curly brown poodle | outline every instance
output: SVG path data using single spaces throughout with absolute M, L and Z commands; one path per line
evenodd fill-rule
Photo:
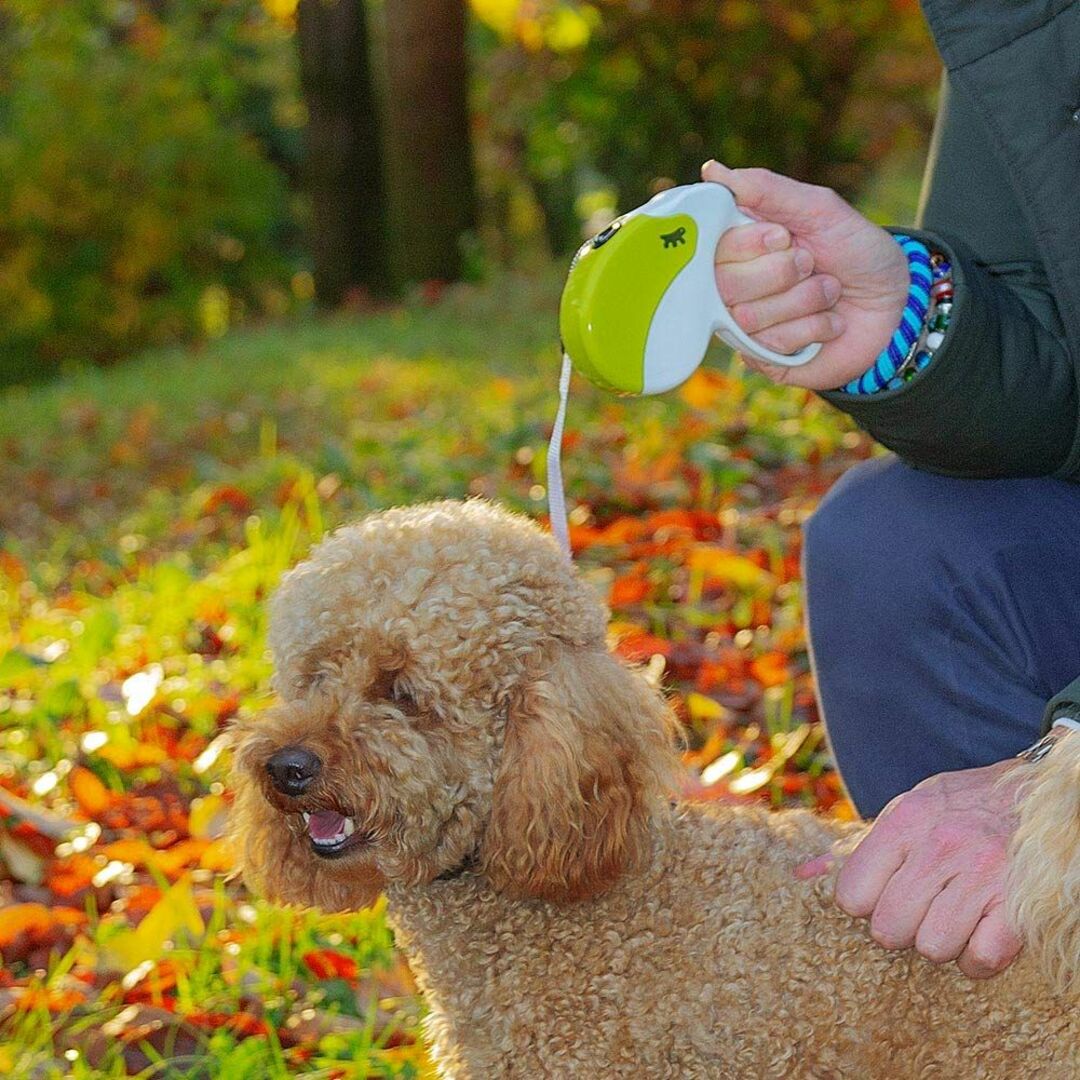
M 1032 769 L 1037 780 L 1022 801 L 1013 911 L 1030 939 L 1023 956 L 1000 977 L 979 983 L 909 952 L 886 952 L 831 902 L 831 881 L 797 882 L 791 870 L 802 858 L 861 830 L 803 812 L 672 803 L 674 725 L 662 695 L 607 650 L 607 611 L 548 536 L 527 519 L 480 501 L 437 503 L 380 513 L 330 536 L 286 576 L 272 603 L 270 636 L 279 704 L 237 729 L 233 834 L 248 884 L 267 898 L 334 911 L 360 909 L 386 891 L 389 917 L 431 1008 L 426 1030 L 441 1076 L 448 1078 L 632 1077 L 637 1078 L 1076 1078 L 1080 1021 L 1069 993 L 1080 944 L 1077 915 L 1080 870 L 1080 739 Z

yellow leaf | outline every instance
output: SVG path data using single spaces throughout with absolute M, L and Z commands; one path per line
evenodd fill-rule
M 109 939 L 106 946 L 107 954 L 125 970 L 130 970 L 147 961 L 155 961 L 164 954 L 167 945 L 185 937 L 198 939 L 205 933 L 205 926 L 195 902 L 190 878 L 185 876 L 168 889 L 135 929 L 122 931 Z
M 591 31 L 590 22 L 581 11 L 567 7 L 561 7 L 552 13 L 545 32 L 546 42 L 554 52 L 570 52 L 584 47 L 588 42 Z
M 521 5 L 521 0 L 471 0 L 471 7 L 477 18 L 503 36 L 508 38 L 512 36 L 516 26 Z
M 774 576 L 749 559 L 717 546 L 705 544 L 697 544 L 692 547 L 689 554 L 688 565 L 690 570 L 711 580 L 726 583 L 747 591 L 764 590 L 773 586 Z
M 236 868 L 236 860 L 232 846 L 228 839 L 220 838 L 212 841 L 200 857 L 199 864 L 200 868 L 218 873 L 228 873 Z
M 217 793 L 193 800 L 189 816 L 189 832 L 192 837 L 203 839 L 216 839 L 224 834 L 227 811 L 224 797 Z
M 692 721 L 722 720 L 728 716 L 728 710 L 713 698 L 696 692 L 691 692 L 686 695 L 686 706 Z
M 684 402 L 692 408 L 702 411 L 714 410 L 722 400 L 740 401 L 746 392 L 739 381 L 721 372 L 705 368 L 698 368 L 679 389 L 678 394 Z
M 263 0 L 263 7 L 275 21 L 287 23 L 294 17 L 299 0 Z

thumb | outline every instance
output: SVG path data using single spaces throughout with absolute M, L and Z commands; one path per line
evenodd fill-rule
M 713 159 L 702 166 L 702 177 L 705 181 L 719 183 L 730 189 L 739 207 L 752 211 L 754 216 L 784 225 L 796 233 L 807 234 L 818 230 L 822 224 L 822 217 L 841 200 L 831 190 L 801 182 L 763 168 L 731 169 Z
M 794 869 L 794 876 L 799 880 L 808 880 L 826 874 L 833 866 L 836 861 L 835 855 L 831 853 L 825 853 L 801 864 Z

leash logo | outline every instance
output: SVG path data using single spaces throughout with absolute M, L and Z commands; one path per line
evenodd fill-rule
M 664 249 L 675 248 L 686 244 L 686 227 L 679 227 L 672 232 L 665 234 L 660 234 Z

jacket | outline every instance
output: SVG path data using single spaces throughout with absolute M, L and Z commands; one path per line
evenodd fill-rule
M 902 389 L 862 396 L 831 392 L 822 395 L 910 464 L 944 474 L 973 478 L 1048 475 L 1080 483 L 1080 1 L 1070 0 L 923 0 L 923 9 L 945 67 L 942 98 L 916 230 L 903 230 L 950 256 L 956 295 L 949 330 L 932 363 Z M 1080 720 L 1080 677 L 1048 703 L 1046 727 L 1060 714 Z

